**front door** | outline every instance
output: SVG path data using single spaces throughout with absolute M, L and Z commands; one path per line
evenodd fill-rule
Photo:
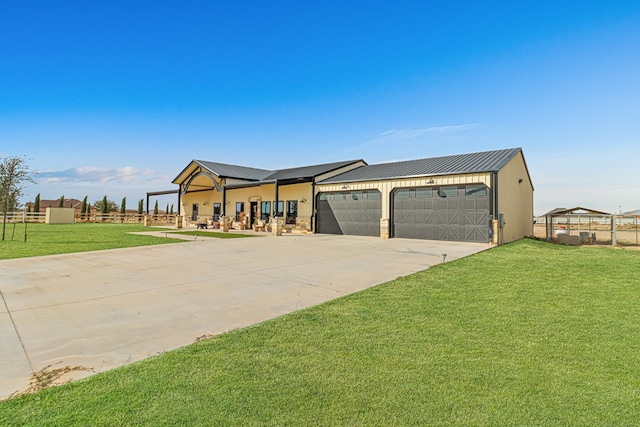
M 194 222 L 198 220 L 198 211 L 199 205 L 196 203 L 192 205 L 192 216 L 191 218 Z
M 249 227 L 252 227 L 256 218 L 259 218 L 258 206 L 258 202 L 256 202 L 252 201 L 251 203 L 250 201 L 250 220 Z

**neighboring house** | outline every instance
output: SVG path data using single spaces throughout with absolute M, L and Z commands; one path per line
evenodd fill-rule
M 180 213 L 192 221 L 217 220 L 224 215 L 239 221 L 247 216 L 249 224 L 256 219 L 269 220 L 273 217 L 285 217 L 285 227 L 290 231 L 425 239 L 500 243 L 513 241 L 533 234 L 533 187 L 521 147 L 510 149 L 372 165 L 362 160 L 355 160 L 274 171 L 194 160 L 171 182 L 180 186 Z

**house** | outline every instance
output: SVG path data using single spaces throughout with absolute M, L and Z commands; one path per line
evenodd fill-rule
M 224 216 L 246 225 L 258 220 L 270 221 L 281 217 L 287 232 L 304 232 L 459 241 L 506 243 L 533 234 L 533 187 L 521 147 L 499 150 L 371 165 L 361 159 L 280 170 L 266 170 L 198 160 L 193 160 L 172 182 L 180 186 L 180 212 L 187 222 L 218 221 Z

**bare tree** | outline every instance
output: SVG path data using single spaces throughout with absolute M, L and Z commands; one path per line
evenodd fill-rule
M 0 208 L 3 213 L 2 233 L 1 240 L 5 241 L 5 234 L 8 212 L 17 210 L 19 206 L 19 200 L 23 193 L 23 187 L 22 183 L 25 181 L 35 183 L 29 174 L 29 169 L 24 159 L 17 157 L 8 157 L 0 160 Z

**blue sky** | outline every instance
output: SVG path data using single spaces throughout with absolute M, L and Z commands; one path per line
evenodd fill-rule
M 125 196 L 131 208 L 148 192 L 175 188 L 170 182 L 193 158 L 271 169 L 360 158 L 372 163 L 517 147 L 523 148 L 535 188 L 535 214 L 541 214 L 553 208 L 582 206 L 609 211 L 640 209 L 637 175 L 640 148 L 640 2 L 567 1 L 509 1 L 303 2 L 164 2 L 94 2 L 0 2 L 0 156 L 25 156 L 38 184 L 25 188 L 25 202 L 40 192 L 42 199 L 69 198 L 100 200 L 105 194 L 117 203 Z

